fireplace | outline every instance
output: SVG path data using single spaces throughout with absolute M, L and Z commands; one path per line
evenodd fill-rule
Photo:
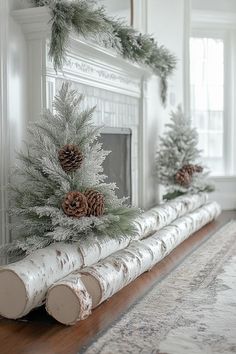
M 37 120 L 45 108 L 53 109 L 52 100 L 64 81 L 69 80 L 72 84 L 72 88 L 84 94 L 85 99 L 81 110 L 96 106 L 93 118 L 94 125 L 115 128 L 111 133 L 104 132 L 102 136 L 104 140 L 104 147 L 113 151 L 104 166 L 105 172 L 109 176 L 109 180 L 115 180 L 120 190 L 120 194 L 130 196 L 133 205 L 145 208 L 155 204 L 155 188 L 151 170 L 154 151 L 148 148 L 148 142 L 149 136 L 147 122 L 151 120 L 153 138 L 157 119 L 155 114 L 156 110 L 148 111 L 148 103 L 156 98 L 158 94 L 158 86 L 151 89 L 153 93 L 149 98 L 149 91 L 147 85 L 147 81 L 152 75 L 145 67 L 141 67 L 123 59 L 114 52 L 100 47 L 96 43 L 86 42 L 72 33 L 68 42 L 66 60 L 62 71 L 55 72 L 51 60 L 47 54 L 49 49 L 50 15 L 47 8 L 42 7 L 13 11 L 12 16 L 21 26 L 26 37 L 27 47 L 28 76 L 29 88 L 27 95 L 28 113 L 31 120 Z M 116 166 L 105 165 L 117 160 L 122 156 Z M 123 147 L 123 151 L 116 150 Z M 114 170 L 118 165 L 120 169 Z M 122 128 L 122 133 L 117 129 Z
M 129 198 L 129 202 L 132 203 L 132 186 L 131 163 L 131 147 L 132 131 L 128 128 L 108 127 L 103 129 L 101 135 L 100 140 L 102 143 L 105 150 L 111 151 L 104 162 L 103 166 L 104 168 L 104 172 L 108 177 L 106 182 L 115 182 L 118 188 L 117 194 L 120 198 L 124 196 Z

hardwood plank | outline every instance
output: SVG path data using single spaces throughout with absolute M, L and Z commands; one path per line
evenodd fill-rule
M 168 256 L 157 265 L 150 271 L 145 273 L 129 285 L 117 293 L 109 300 L 105 302 L 95 309 L 90 317 L 74 326 L 70 327 L 66 327 L 57 323 L 47 315 L 43 308 L 37 309 L 21 320 L 15 321 L 0 318 L 0 354 L 61 354 L 73 354 L 78 353 L 83 347 L 96 338 L 96 336 L 107 328 L 135 303 L 139 299 L 155 284 L 163 278 L 198 247 L 210 237 L 218 228 L 226 223 L 231 219 L 236 218 L 236 212 L 223 212 L 221 216 L 215 221 L 207 225 L 180 245 Z

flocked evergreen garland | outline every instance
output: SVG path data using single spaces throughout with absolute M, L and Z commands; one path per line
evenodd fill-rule
M 148 66 L 161 80 L 161 97 L 164 104 L 166 102 L 167 82 L 167 78 L 174 70 L 176 66 L 176 57 L 167 49 L 163 46 L 158 46 L 157 42 L 149 35 L 140 33 L 131 27 L 123 24 L 122 20 L 109 18 L 106 13 L 103 7 L 97 7 L 93 1 L 83 0 L 73 0 L 69 1 L 57 0 L 32 0 L 35 6 L 49 6 L 52 18 L 51 23 L 51 40 L 49 54 L 53 61 L 55 70 L 62 68 L 65 58 L 68 39 L 71 31 L 90 39 L 95 39 L 101 45 L 115 49 L 120 54 L 124 57 L 136 63 Z
M 139 213 L 138 209 L 127 206 L 124 199 L 117 198 L 115 191 L 116 185 L 112 183 L 105 183 L 102 164 L 108 153 L 102 149 L 102 145 L 97 141 L 98 129 L 93 126 L 91 121 L 94 108 L 83 111 L 79 109 L 82 96 L 69 89 L 68 84 L 64 84 L 54 102 L 55 114 L 47 111 L 41 121 L 33 123 L 29 129 L 30 139 L 26 153 L 19 153 L 20 165 L 16 168 L 11 188 L 11 194 L 12 214 L 18 217 L 16 228 L 19 238 L 11 244 L 3 247 L 2 251 L 11 254 L 29 253 L 57 241 L 77 241 L 91 232 L 98 235 L 103 231 L 113 238 L 123 233 L 132 233 L 132 221 Z

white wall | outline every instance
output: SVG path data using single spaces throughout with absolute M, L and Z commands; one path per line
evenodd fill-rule
M 188 49 L 189 13 L 188 1 L 182 0 L 146 0 L 146 13 L 142 10 L 142 15 L 144 18 L 140 22 L 147 32 L 153 34 L 158 43 L 162 44 L 175 54 L 178 59 L 177 68 L 174 74 L 169 80 L 169 86 L 166 109 L 164 109 L 158 99 L 157 92 L 159 85 L 158 81 L 155 77 L 148 83 L 148 93 L 149 101 L 147 109 L 148 110 L 146 126 L 146 131 L 147 147 L 145 155 L 145 182 L 147 186 L 148 202 L 149 207 L 161 200 L 161 195 L 163 191 L 157 184 L 154 175 L 154 167 L 155 157 L 158 141 L 158 136 L 163 133 L 165 123 L 169 121 L 169 114 L 172 109 L 173 111 L 180 102 L 185 109 L 185 98 L 186 94 L 185 89 L 185 85 L 188 63 L 186 53 Z
M 223 210 L 235 210 L 236 208 L 236 177 L 228 176 L 225 176 L 221 177 L 217 177 L 213 178 L 213 181 L 215 185 L 215 190 L 214 192 L 210 194 L 210 200 L 215 200 L 219 202 Z
M 159 44 L 163 44 L 175 54 L 178 59 L 177 69 L 170 81 L 170 93 L 173 105 L 183 102 L 183 68 L 184 64 L 183 60 L 184 46 L 184 34 L 185 22 L 184 18 L 185 8 L 185 0 L 147 0 L 148 7 L 147 18 L 147 32 L 154 34 L 155 37 Z
M 131 19 L 131 4 L 130 0 L 101 0 L 102 6 L 103 4 L 107 12 L 111 17 L 115 17 L 120 18 L 125 21 L 128 25 L 130 25 Z

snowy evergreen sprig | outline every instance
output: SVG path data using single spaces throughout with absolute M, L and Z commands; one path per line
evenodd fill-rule
M 19 164 L 14 171 L 14 180 L 11 185 L 11 203 L 12 207 L 11 214 L 17 217 L 18 221 L 15 226 L 18 236 L 17 240 L 3 248 L 9 254 L 29 253 L 38 248 L 42 248 L 56 241 L 65 241 L 70 242 L 79 240 L 92 232 L 98 235 L 102 232 L 114 237 L 122 233 L 132 233 L 132 220 L 140 213 L 138 209 L 127 206 L 124 199 L 119 199 L 115 193 L 116 184 L 112 183 L 105 183 L 102 164 L 108 153 L 102 149 L 102 145 L 97 140 L 99 131 L 92 123 L 92 119 L 94 108 L 80 112 L 80 104 L 83 97 L 75 91 L 70 89 L 66 82 L 62 87 L 55 99 L 54 104 L 55 113 L 47 111 L 41 121 L 32 123 L 29 129 L 30 139 L 25 152 L 18 153 Z M 66 216 L 62 208 L 62 202 L 68 192 L 75 191 L 83 193 L 88 189 L 92 189 L 103 194 L 105 202 L 105 210 L 102 216 L 84 216 L 79 218 Z M 59 161 L 58 152 L 65 144 L 75 144 L 83 154 L 83 161 L 81 167 L 72 172 L 65 172 Z
M 119 55 L 136 63 L 148 66 L 152 70 L 154 74 L 159 76 L 161 80 L 161 95 L 162 101 L 165 105 L 166 100 L 167 86 L 167 77 L 172 74 L 176 66 L 176 57 L 167 48 L 158 45 L 154 38 L 147 34 L 142 34 L 133 28 L 124 24 L 122 20 L 111 18 L 107 15 L 105 9 L 96 5 L 97 1 L 80 0 L 74 1 L 52 0 L 31 0 L 35 6 L 45 6 L 49 7 L 51 15 L 51 38 L 49 54 L 53 61 L 55 71 L 62 68 L 66 57 L 66 53 L 69 36 L 72 31 L 84 38 L 94 40 L 102 46 L 115 49 Z
M 166 187 L 167 191 L 163 198 L 167 200 L 174 198 L 187 193 L 210 192 L 214 191 L 214 187 L 207 179 L 209 172 L 205 167 L 203 171 L 199 173 L 194 173 L 191 179 L 191 183 L 187 186 L 176 183 L 176 173 L 184 166 L 191 164 L 201 164 L 200 158 L 201 156 L 201 151 L 197 148 L 198 142 L 198 134 L 196 129 L 192 126 L 190 117 L 185 116 L 182 110 L 181 106 L 179 106 L 176 111 L 171 113 L 171 122 L 165 125 L 167 129 L 164 134 L 160 139 L 160 144 L 156 156 L 156 165 L 157 179 L 160 184 Z

